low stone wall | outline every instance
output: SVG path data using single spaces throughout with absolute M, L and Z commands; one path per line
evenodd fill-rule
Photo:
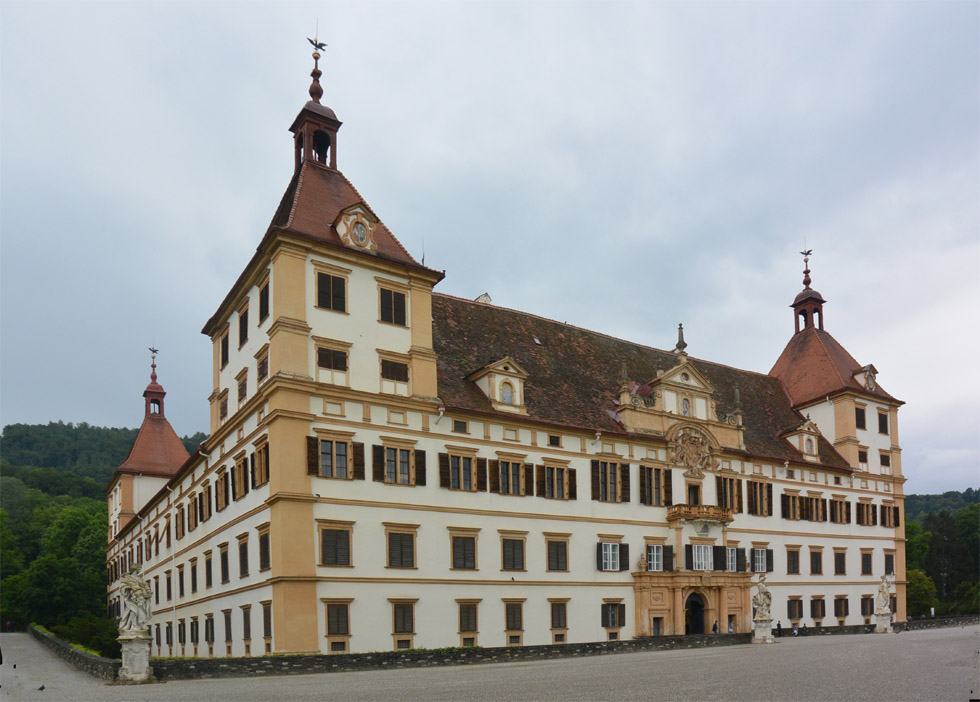
M 110 681 L 115 680 L 121 664 L 121 660 L 109 659 L 89 654 L 74 648 L 64 641 L 52 635 L 41 631 L 33 626 L 29 626 L 28 632 L 39 642 L 60 657 L 75 667 L 82 671 L 99 678 Z
M 912 619 L 907 622 L 903 623 L 905 629 L 912 630 L 971 625 L 980 623 L 980 615 L 966 615 L 968 616 L 948 617 L 941 617 L 917 619 Z
M 206 677 L 227 677 L 338 672 L 489 663 L 500 663 L 633 652 L 747 644 L 751 641 L 751 633 L 733 634 L 646 637 L 626 641 L 578 643 L 516 647 L 427 649 L 327 655 L 279 655 L 244 658 L 183 659 L 151 659 L 151 665 L 158 680 L 173 680 Z

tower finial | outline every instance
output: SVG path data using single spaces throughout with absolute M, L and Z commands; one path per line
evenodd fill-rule
M 683 324 L 679 322 L 678 329 L 678 340 L 674 350 L 675 353 L 682 355 L 686 355 L 685 350 L 687 346 L 686 342 L 684 340 L 683 328 Z
M 312 55 L 314 59 L 314 68 L 310 75 L 313 79 L 309 91 L 310 96 L 313 102 L 320 104 L 320 99 L 323 95 L 323 89 L 318 80 L 322 74 L 318 67 L 318 61 L 321 56 L 320 51 L 326 47 L 326 44 L 318 41 L 318 36 L 313 38 L 307 38 L 309 42 L 315 49 Z
M 157 354 L 159 353 L 159 350 L 151 346 L 147 349 L 151 352 L 151 382 L 155 383 L 157 380 L 155 359 Z
M 805 266 L 803 283 L 806 289 L 809 289 L 811 283 L 810 272 L 811 272 L 808 266 L 809 257 L 813 254 L 811 249 L 805 249 L 799 253 L 804 256 L 804 262 Z

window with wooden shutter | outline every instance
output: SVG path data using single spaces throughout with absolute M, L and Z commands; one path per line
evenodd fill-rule
M 340 312 L 346 312 L 346 277 L 332 275 L 325 273 L 317 273 L 317 308 Z
M 267 529 L 266 531 L 260 532 L 258 536 L 259 552 L 259 570 L 262 571 L 270 569 L 270 535 Z
M 861 575 L 872 575 L 872 570 L 873 554 L 870 552 L 861 552 Z
M 563 500 L 567 498 L 568 492 L 566 484 L 567 469 L 562 467 L 548 466 L 538 466 L 538 483 L 536 489 L 536 494 L 551 499 L 556 499 Z
M 415 486 L 426 486 L 426 451 L 417 448 L 414 452 L 414 470 Z M 355 478 L 357 477 L 355 473 Z
M 566 602 L 551 602 L 551 629 L 567 629 L 567 611 Z
M 747 568 L 746 555 L 746 548 L 736 548 L 736 572 L 745 572 Z
M 525 484 L 523 472 L 524 467 L 522 462 L 518 462 L 503 460 L 497 461 L 498 469 L 498 476 L 497 484 L 499 487 L 499 493 L 506 495 L 521 495 L 525 488 Z
M 321 565 L 330 566 L 351 566 L 351 558 L 350 541 L 351 531 L 350 527 L 329 527 L 320 529 L 321 541 Z
M 821 619 L 826 616 L 824 599 L 820 598 L 812 598 L 810 604 L 810 615 L 812 619 L 817 620 Z
M 622 544 L 613 542 L 599 542 L 597 545 L 597 569 L 601 571 L 621 571 L 620 551 Z
M 372 448 L 372 475 L 373 481 L 380 482 L 385 482 L 385 451 L 383 446 L 375 445 Z
M 478 631 L 477 608 L 477 603 L 465 602 L 467 603 L 459 603 L 458 607 L 459 613 L 459 633 L 472 633 Z
M 471 570 L 476 568 L 476 539 L 472 536 L 452 536 L 453 569 L 469 569 Z
M 630 502 L 631 498 L 630 468 L 629 464 L 624 463 L 620 465 L 620 469 L 619 501 L 625 503 Z
M 410 634 L 414 633 L 414 603 L 393 603 L 394 634 Z
M 822 575 L 822 551 L 818 550 L 810 550 L 810 575 Z
M 248 577 L 249 573 L 248 546 L 248 541 L 246 537 L 239 540 L 238 548 L 240 572 L 240 578 Z
M 406 296 L 404 292 L 399 292 L 384 288 L 380 288 L 380 318 L 382 322 L 390 323 L 400 326 L 406 326 Z
M 577 469 L 568 469 L 568 500 L 577 500 Z
M 787 574 L 800 574 L 799 550 L 795 548 L 789 548 L 786 553 L 787 561 Z
M 884 557 L 884 571 L 886 575 L 894 575 L 895 571 L 894 564 L 895 558 L 894 554 L 886 553 Z
M 505 625 L 507 631 L 519 631 L 523 630 L 523 619 L 522 615 L 523 603 L 519 602 L 507 602 L 505 605 Z
M 568 542 L 563 540 L 547 540 L 547 554 L 548 559 L 547 566 L 547 571 L 556 571 L 563 572 L 568 570 L 567 550 Z
M 713 570 L 718 571 L 726 571 L 727 554 L 725 546 L 712 546 Z
M 347 636 L 350 634 L 349 619 L 349 605 L 346 603 L 327 603 L 327 615 L 328 625 L 327 630 L 328 636 Z
M 393 568 L 415 568 L 415 534 L 414 530 L 410 532 L 398 531 L 389 531 L 387 535 L 388 537 L 388 567 Z
M 525 568 L 524 553 L 524 543 L 523 539 L 502 538 L 502 569 L 506 571 L 523 571 Z
M 834 557 L 835 575 L 846 575 L 846 552 L 842 550 L 834 552 Z

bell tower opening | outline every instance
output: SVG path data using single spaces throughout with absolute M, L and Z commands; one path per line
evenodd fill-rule
M 808 263 L 812 250 L 803 251 L 805 267 L 803 280 L 804 290 L 799 293 L 791 306 L 794 310 L 795 326 L 795 334 L 811 328 L 817 328 L 823 331 L 823 306 L 826 302 L 818 291 L 814 290 L 810 287 L 811 279 Z
M 319 163 L 327 166 L 327 156 L 331 143 L 330 136 L 324 130 L 316 130 L 313 135 L 313 144 L 314 160 Z
M 310 75 L 313 79 L 309 89 L 310 98 L 292 124 L 290 130 L 294 135 L 294 151 L 295 167 L 297 171 L 307 160 L 332 169 L 337 168 L 336 157 L 337 133 L 341 125 L 333 110 L 320 102 L 324 92 L 319 80 L 323 73 L 318 66 L 321 51 L 326 45 L 315 39 L 309 39 L 310 43 L 314 46 L 315 50 L 312 55 L 314 59 L 314 68 Z

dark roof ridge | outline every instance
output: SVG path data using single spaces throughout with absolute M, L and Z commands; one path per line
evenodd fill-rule
M 298 195 L 303 186 L 305 170 L 307 163 L 305 160 L 301 165 L 298 174 L 296 185 L 292 194 L 292 201 L 286 221 L 282 227 L 285 228 L 290 228 L 298 201 Z M 271 223 L 270 226 L 267 230 L 272 228 Z
M 441 292 L 433 291 L 433 295 L 465 302 L 473 305 L 498 309 L 522 315 L 543 321 L 562 325 L 583 332 L 591 334 L 614 341 L 657 352 L 668 354 L 673 354 L 673 352 L 615 336 L 601 332 L 570 324 L 532 313 L 495 304 L 476 301 Z M 748 373 L 770 379 L 774 377 L 754 370 L 745 369 L 704 359 L 689 356 L 689 360 L 743 373 Z

